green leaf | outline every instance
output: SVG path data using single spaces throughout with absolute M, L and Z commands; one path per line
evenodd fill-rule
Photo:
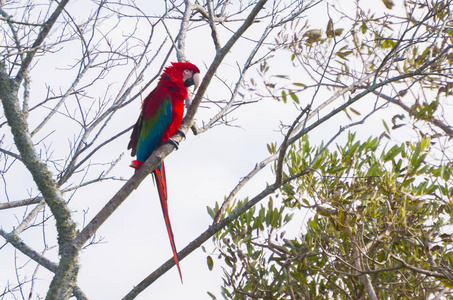
M 336 36 L 340 36 L 344 30 L 344 28 L 337 28 L 339 29 L 335 29 L 334 34 Z
M 207 206 L 207 211 L 208 213 L 211 217 L 213 220 L 215 217 L 216 213 L 211 207 Z
M 269 153 L 271 154 L 275 154 L 276 152 L 276 144 L 274 143 L 270 143 L 272 144 L 267 144 L 267 148 Z
M 430 144 L 430 138 L 426 138 L 424 139 L 423 139 L 421 143 L 420 144 L 420 145 L 422 149 L 426 149 Z
M 297 96 L 294 92 L 293 93 L 291 90 L 290 95 L 292 99 L 292 100 L 298 104 L 299 104 L 299 100 Z
M 346 109 L 344 109 L 343 112 L 345 113 L 349 120 L 353 120 L 352 119 L 348 113 Z
M 354 52 L 351 50 L 347 50 L 349 51 L 340 51 L 336 53 L 336 55 L 343 59 L 347 60 L 347 58 L 345 58 Z
M 392 9 L 395 4 L 394 3 L 392 0 L 382 0 L 382 1 L 386 7 L 386 8 L 391 9 Z
M 371 166 L 368 170 L 366 174 L 366 176 L 379 176 L 379 171 L 380 169 L 378 164 L 375 164 Z
M 208 268 L 211 272 L 212 271 L 214 264 L 214 262 L 211 256 L 207 256 L 207 262 Z
M 328 38 L 332 38 L 334 36 L 333 23 L 332 19 L 329 19 L 326 30 L 326 34 Z
M 307 37 L 307 43 L 313 43 L 319 41 L 321 37 L 321 30 L 317 29 L 311 29 L 306 31 L 303 36 L 306 37 Z
M 290 184 L 287 184 L 283 185 L 282 189 L 285 193 L 286 194 L 290 196 L 294 196 L 295 194 L 294 187 Z
M 402 186 L 406 187 L 410 185 L 411 183 L 415 181 L 415 177 L 412 177 L 402 182 Z
M 363 35 L 364 34 L 365 34 L 367 30 L 367 27 L 365 22 L 362 22 L 361 27 L 360 25 L 360 29 Z
M 228 266 L 232 268 L 233 266 L 233 264 L 228 256 L 225 256 L 225 262 Z
M 421 151 L 421 149 L 420 145 L 417 145 L 415 148 L 415 149 L 411 158 L 410 157 L 410 162 L 412 165 L 416 165 L 418 159 Z
M 287 214 L 286 216 L 285 214 L 284 221 L 286 223 L 287 223 L 291 221 L 294 215 L 295 214 Z
M 360 116 L 361 115 L 360 112 L 359 112 L 356 110 L 350 107 L 350 111 L 354 113 L 355 114 Z
M 282 92 L 282 94 L 281 92 L 283 102 L 286 103 L 287 101 L 286 97 L 286 93 L 283 89 Z
M 401 151 L 401 147 L 395 145 L 384 155 L 382 159 L 386 162 L 391 160 L 398 155 Z
M 379 139 L 377 138 L 375 138 L 371 140 L 371 137 L 367 142 L 367 147 L 368 149 L 375 150 L 379 145 Z

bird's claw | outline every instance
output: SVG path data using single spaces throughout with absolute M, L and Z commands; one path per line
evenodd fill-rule
M 176 132 L 180 134 L 181 136 L 182 134 L 183 139 L 186 139 L 186 135 L 185 134 L 182 130 L 179 129 L 178 128 Z
M 179 148 L 179 142 L 176 141 L 172 139 L 168 139 L 167 142 L 173 145 L 177 151 Z

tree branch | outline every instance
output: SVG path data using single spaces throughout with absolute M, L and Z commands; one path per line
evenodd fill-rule
M 197 249 L 205 242 L 215 234 L 221 230 L 263 199 L 276 191 L 282 185 L 271 184 L 260 193 L 251 199 L 215 225 L 211 226 L 199 236 L 191 242 L 177 254 L 180 261 Z M 169 269 L 175 265 L 174 259 L 170 258 L 156 270 L 145 278 L 128 293 L 122 300 L 129 300 L 133 299 L 141 292 L 150 285 L 162 275 L 166 273 Z M 282 184 L 289 182 L 308 173 L 308 168 L 299 173 L 285 179 Z
M 244 22 L 240 27 L 233 35 L 225 45 L 225 46 L 218 51 L 214 59 L 206 73 L 194 99 L 186 114 L 186 115 L 182 122 L 180 129 L 186 134 L 192 123 L 197 110 L 201 102 L 202 98 L 214 75 L 217 69 L 224 58 L 233 46 L 237 41 L 243 34 L 252 24 L 256 16 L 260 12 L 267 0 L 260 0 L 255 6 Z
M 28 257 L 40 265 L 44 267 L 48 270 L 54 273 L 58 270 L 58 265 L 46 258 L 23 242 L 23 240 L 19 238 L 19 236 L 13 232 L 14 233 L 8 233 L 4 231 L 4 230 L 0 228 L 0 235 L 9 243 Z M 74 296 L 79 300 L 83 300 L 88 299 L 83 292 L 78 286 L 74 286 L 73 291 Z
M 31 48 L 32 50 L 28 52 L 24 60 L 22 61 L 21 66 L 15 78 L 16 84 L 20 84 L 25 76 L 34 56 L 53 26 L 57 19 L 60 15 L 66 5 L 70 0 L 62 0 L 57 7 L 48 20 L 42 25 L 41 30 Z
M 192 13 L 193 7 L 189 0 L 185 0 L 185 9 L 179 33 L 177 37 L 178 44 L 176 50 L 177 57 L 178 61 L 186 61 L 187 59 L 185 55 L 185 45 L 186 35 L 189 25 L 190 18 Z
M 207 2 L 208 12 L 208 20 L 211 30 L 211 34 L 214 44 L 216 51 L 219 51 L 221 47 L 219 40 L 218 34 L 216 28 L 215 22 L 214 20 L 214 16 L 212 4 L 212 0 L 208 0 Z

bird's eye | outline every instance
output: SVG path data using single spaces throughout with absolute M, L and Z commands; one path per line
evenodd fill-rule
M 190 71 L 186 69 L 185 71 L 184 69 L 184 73 L 189 74 L 190 72 Z

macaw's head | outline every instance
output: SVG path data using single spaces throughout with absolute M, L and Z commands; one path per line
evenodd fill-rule
M 194 85 L 196 89 L 200 82 L 200 70 L 193 64 L 189 62 L 171 62 L 172 66 L 165 68 L 164 74 L 168 75 L 169 79 L 175 84 L 179 86 L 183 86 L 188 87 Z

